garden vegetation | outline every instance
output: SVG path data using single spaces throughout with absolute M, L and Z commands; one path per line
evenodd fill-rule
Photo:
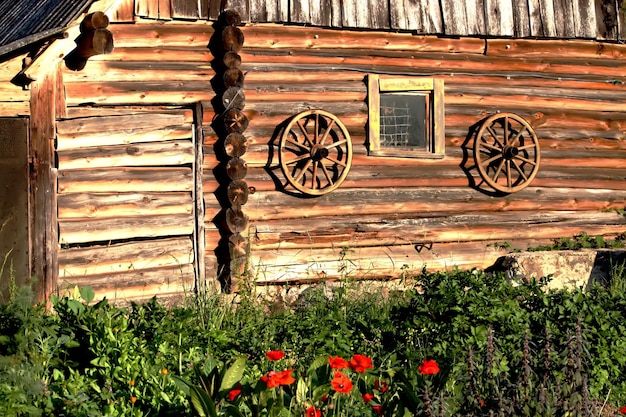
M 97 302 L 90 288 L 75 289 L 65 296 L 52 298 L 52 309 L 34 304 L 27 289 L 13 291 L 10 303 L 0 306 L 0 416 L 315 416 L 613 416 L 626 412 L 626 297 L 623 273 L 607 285 L 591 285 L 588 289 L 548 290 L 544 281 L 512 284 L 502 275 L 455 270 L 445 273 L 420 273 L 409 290 L 385 293 L 349 280 L 331 286 L 321 284 L 302 293 L 295 302 L 260 301 L 252 291 L 242 293 L 235 303 L 218 294 L 190 295 L 180 306 L 164 306 L 156 299 L 119 308 L 104 300 Z

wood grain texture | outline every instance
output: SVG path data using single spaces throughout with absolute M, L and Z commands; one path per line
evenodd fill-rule
M 123 0 L 121 4 L 116 8 L 111 17 L 111 22 L 133 22 L 135 14 L 135 0 Z
M 95 169 L 87 168 L 83 169 L 59 170 L 58 190 L 59 194 L 70 193 L 81 193 L 88 192 L 103 193 L 126 192 L 149 192 L 192 191 L 193 175 L 191 168 L 185 167 L 166 167 L 140 168 L 119 167 L 115 168 L 106 167 Z
M 189 238 L 170 238 L 172 239 L 153 240 L 107 245 L 93 246 L 85 248 L 71 248 L 61 252 L 59 257 L 60 273 L 61 279 L 77 278 L 81 276 L 108 274 L 115 274 L 148 269 L 179 267 L 192 264 L 194 259 L 192 243 Z
M 465 35 L 468 33 L 467 24 L 467 11 L 463 2 L 452 0 L 440 0 L 442 12 L 444 33 L 451 35 Z
M 496 36 L 590 38 L 601 38 L 618 39 L 617 26 L 617 14 L 605 7 L 596 8 L 594 0 L 469 0 L 462 2 L 447 0 L 393 0 L 386 2 L 371 0 L 271 0 L 230 0 L 224 3 L 217 0 L 135 0 L 135 14 L 140 17 L 165 20 L 217 19 L 221 10 L 230 8 L 238 11 L 244 22 L 275 23 L 283 22 L 337 28 L 384 29 L 402 30 L 435 35 L 458 36 Z M 132 16 L 127 9 L 132 6 L 133 1 L 126 0 L 118 8 L 114 21 L 127 22 L 132 21 Z
M 136 123 L 137 115 L 132 115 L 97 117 L 93 117 L 63 120 L 57 123 L 57 150 L 75 149 L 109 145 L 118 145 L 134 143 L 164 141 L 178 139 L 191 138 L 192 134 L 191 127 L 185 123 L 184 115 L 178 114 L 149 113 L 141 115 L 141 124 Z
M 79 194 L 63 194 L 59 196 L 58 203 L 59 207 L 58 212 L 59 219 L 120 217 L 148 215 L 192 214 L 192 193 L 156 193 L 152 194 L 146 193 L 123 193 L 107 194 L 81 193 Z
M 337 279 L 348 262 L 358 277 L 392 277 L 404 266 L 437 268 L 487 266 L 503 252 L 490 244 L 515 238 L 515 242 L 545 242 L 585 230 L 607 236 L 618 234 L 626 228 L 623 217 L 617 214 L 626 200 L 626 143 L 623 138 L 626 127 L 625 46 L 594 41 L 425 36 L 402 31 L 416 24 L 446 27 L 455 18 L 469 31 L 482 31 L 487 11 L 513 15 L 513 25 L 505 27 L 495 18 L 492 30 L 508 30 L 515 36 L 547 36 L 543 18 L 562 4 L 547 0 L 528 1 L 478 0 L 465 4 L 453 1 L 437 21 L 415 13 L 427 3 L 411 4 L 411 11 L 390 4 L 390 24 L 402 33 L 335 29 L 267 23 L 243 25 L 246 43 L 241 52 L 245 83 L 248 147 L 245 157 L 248 167 L 246 182 L 256 188 L 244 208 L 249 218 L 254 276 L 262 280 Z M 189 192 L 191 170 L 180 166 L 162 167 L 157 150 L 167 153 L 166 147 L 189 118 L 179 121 L 146 117 L 145 132 L 138 127 L 128 131 L 130 139 L 141 141 L 155 166 L 90 169 L 82 150 L 109 152 L 107 165 L 134 143 L 90 147 L 86 139 L 64 151 L 72 137 L 96 137 L 99 122 L 110 118 L 101 140 L 123 137 L 113 132 L 115 117 L 131 117 L 104 109 L 100 120 L 88 104 L 143 107 L 202 102 L 203 161 L 193 161 L 203 166 L 202 194 L 204 205 L 205 271 L 215 273 L 215 251 L 219 243 L 220 190 L 214 175 L 218 166 L 218 138 L 210 123 L 214 120 L 211 57 L 205 47 L 213 29 L 204 22 L 143 23 L 119 27 L 121 42 L 116 55 L 94 58 L 91 74 L 65 73 L 69 117 L 79 115 L 91 121 L 93 136 L 76 123 L 59 128 L 59 199 L 63 202 L 64 230 L 74 223 L 77 231 L 89 220 L 112 221 L 109 214 L 124 213 L 123 226 L 101 223 L 96 229 L 117 228 L 129 234 L 139 217 L 130 215 L 133 210 L 149 210 L 142 196 L 171 191 Z M 367 156 L 369 112 L 367 74 L 406 77 L 435 77 L 445 83 L 446 157 L 440 161 Z M 282 188 L 284 179 L 277 164 L 279 126 L 295 113 L 319 107 L 339 116 L 351 135 L 354 153 L 350 173 L 340 188 L 326 196 L 309 200 Z M 518 113 L 533 124 L 541 145 L 542 162 L 536 178 L 526 190 L 502 197 L 482 187 L 473 163 L 471 127 L 497 111 Z M 359 2 L 332 2 L 331 25 L 357 25 L 368 16 L 358 9 Z M 155 199 L 155 212 L 167 217 L 186 206 L 165 195 Z M 88 199 L 111 206 L 95 219 L 88 217 L 89 203 L 73 193 L 88 193 Z M 252 3 L 251 16 L 269 16 L 270 4 Z M 301 1 L 311 13 L 323 13 L 324 6 Z M 150 129 L 162 131 L 164 141 L 151 141 Z M 116 203 L 107 198 L 117 192 L 129 193 Z M 468 7 L 483 6 L 483 14 L 470 14 Z M 528 27 L 515 23 L 527 12 Z M 342 253 L 341 246 L 356 248 L 354 255 Z M 417 250 L 415 245 L 433 243 L 432 249 Z
M 128 304 L 132 301 L 145 302 L 155 296 L 161 301 L 171 298 L 182 298 L 193 292 L 194 280 L 194 271 L 192 265 L 182 265 L 166 268 L 160 268 L 121 272 L 116 274 L 108 273 L 96 275 L 66 276 L 60 280 L 60 289 L 89 286 L 93 289 L 98 300 L 104 298 L 115 304 Z
M 30 91 L 29 154 L 30 162 L 30 182 L 29 199 L 32 205 L 29 228 L 30 240 L 30 274 L 38 279 L 35 285 L 35 294 L 38 300 L 45 300 L 54 293 L 57 285 L 58 269 L 56 249 L 58 245 L 58 238 L 56 225 L 56 201 L 54 187 L 56 176 L 54 161 L 54 131 L 56 103 L 58 93 L 56 79 L 57 73 L 56 69 L 45 74 L 42 78 L 34 82 Z
M 529 4 L 528 0 L 512 0 L 512 5 L 514 36 L 517 37 L 527 37 L 531 36 L 531 28 L 530 11 Z
M 194 20 L 199 18 L 202 14 L 198 0 L 170 0 L 171 8 L 171 18 L 193 19 Z
M 568 236 L 573 236 L 584 230 L 591 234 L 604 230 L 607 224 L 611 224 L 614 235 L 620 233 L 626 225 L 626 220 L 614 212 L 586 212 L 564 211 L 556 212 L 546 211 L 540 212 L 477 212 L 469 214 L 442 213 L 434 212 L 428 217 L 423 217 L 416 213 L 403 216 L 401 220 L 397 218 L 397 214 L 377 215 L 357 215 L 338 217 L 327 216 L 322 219 L 300 219 L 296 221 L 269 221 L 254 226 L 254 246 L 257 250 L 300 249 L 324 248 L 331 242 L 340 247 L 390 246 L 432 242 L 444 243 L 490 241 L 490 240 L 549 239 L 558 236 L 561 230 L 569 232 Z M 519 224 L 528 224 L 533 226 L 521 229 Z
M 59 219 L 59 243 L 71 245 L 80 243 L 117 241 L 131 239 L 170 236 L 190 236 L 193 232 L 193 216 L 191 214 L 161 215 L 95 219 L 91 218 Z

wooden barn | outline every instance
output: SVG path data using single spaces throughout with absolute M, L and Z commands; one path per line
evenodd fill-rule
M 68 287 L 90 285 L 98 296 L 126 300 L 176 296 L 209 286 L 235 292 L 242 272 L 256 285 L 308 283 L 345 277 L 380 280 L 400 277 L 405 270 L 488 267 L 512 247 L 521 249 L 583 232 L 612 238 L 626 231 L 626 57 L 624 11 L 619 1 L 606 0 L 72 0 L 0 2 L 0 250 L 0 289 L 5 298 L 11 286 L 33 282 L 40 299 Z

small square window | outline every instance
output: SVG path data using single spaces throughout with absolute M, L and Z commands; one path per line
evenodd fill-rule
M 389 156 L 431 158 L 443 158 L 445 154 L 445 143 L 444 108 L 443 104 L 444 86 L 443 80 L 432 78 L 382 78 L 375 74 L 369 74 L 368 79 L 369 138 L 369 154 L 376 156 Z

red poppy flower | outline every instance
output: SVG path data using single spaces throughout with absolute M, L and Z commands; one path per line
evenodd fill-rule
M 275 379 L 276 372 L 272 371 L 270 371 L 267 375 L 263 375 L 260 379 L 264 382 L 265 382 L 268 388 L 272 388 L 277 387 L 281 384 Z
M 285 370 L 275 374 L 275 378 L 279 383 L 279 385 L 289 385 L 295 382 L 295 379 L 292 374 L 295 371 L 291 370 Z
M 356 354 L 350 359 L 349 364 L 350 368 L 354 370 L 359 373 L 365 373 L 367 368 L 373 368 L 372 359 L 366 356 L 358 354 Z
M 279 350 L 274 350 L 266 352 L 266 356 L 270 361 L 274 361 L 282 359 L 285 355 L 285 354 L 283 351 Z
M 346 375 L 339 371 L 334 372 L 334 377 L 331 381 L 331 385 L 333 389 L 337 392 L 342 393 L 349 393 L 352 389 L 353 386 L 352 382 Z
M 234 401 L 237 396 L 241 393 L 241 384 L 238 383 L 235 387 L 236 388 L 231 389 L 227 395 L 230 402 Z
M 421 374 L 426 375 L 430 375 L 437 374 L 440 370 L 438 365 L 436 361 L 434 360 L 424 360 L 423 364 L 418 367 L 419 370 Z
M 293 370 L 286 370 L 277 373 L 273 371 L 268 372 L 268 374 L 261 377 L 260 379 L 265 382 L 268 388 L 272 388 L 277 387 L 281 385 L 289 385 L 295 382 L 295 378 L 292 376 Z
M 362 398 L 365 403 L 369 403 L 371 400 L 375 398 L 376 397 L 372 394 L 370 393 L 366 393 L 362 395 Z
M 332 369 L 343 369 L 348 367 L 349 365 L 347 360 L 338 356 L 334 357 L 328 357 L 328 358 L 330 366 Z
M 310 406 L 306 411 L 306 417 L 321 417 L 321 411 L 317 409 L 314 406 Z
M 371 408 L 376 412 L 378 416 L 382 416 L 383 411 L 383 407 L 380 405 L 375 405 Z
M 389 386 L 387 382 L 378 380 L 375 380 L 374 385 L 374 389 L 375 389 L 383 393 L 387 391 Z
M 625 406 L 620 409 L 620 414 L 626 414 L 626 406 Z

